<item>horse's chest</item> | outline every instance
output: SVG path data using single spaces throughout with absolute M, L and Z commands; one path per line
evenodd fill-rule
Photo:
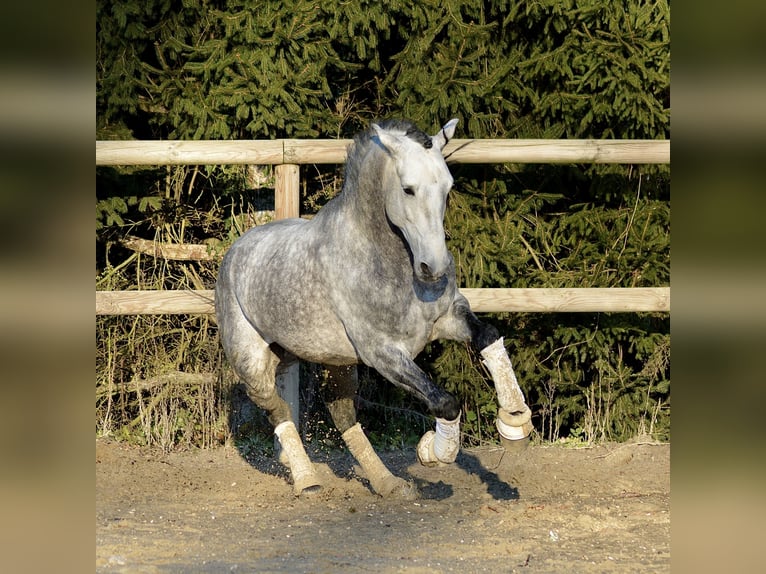
M 447 311 L 449 307 L 449 301 L 436 301 L 428 303 L 415 301 L 405 305 L 396 312 L 383 313 L 379 324 L 381 329 L 390 333 L 404 344 L 415 354 L 419 353 L 431 339 L 431 335 L 435 324 Z

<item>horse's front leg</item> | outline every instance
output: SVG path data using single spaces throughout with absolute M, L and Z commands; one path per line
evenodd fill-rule
M 426 373 L 422 371 L 406 353 L 395 345 L 378 347 L 378 350 L 364 361 L 397 386 L 408 391 L 422 400 L 436 419 L 436 430 L 427 432 L 418 444 L 418 456 L 422 464 L 430 466 L 452 463 L 456 459 L 460 445 L 460 408 L 457 399 L 433 383 Z
M 485 365 L 493 378 L 500 407 L 496 423 L 502 444 L 506 449 L 516 450 L 525 448 L 528 444 L 530 435 L 533 429 L 531 421 L 531 411 L 525 401 L 524 395 L 517 381 L 510 359 L 504 345 L 502 336 L 493 343 L 480 350 Z
M 434 329 L 433 339 L 442 338 L 470 342 L 472 346 L 482 357 L 482 361 L 490 372 L 495 385 L 499 406 L 497 425 L 503 447 L 514 449 L 527 447 L 529 436 L 533 428 L 531 422 L 531 412 L 525 401 L 524 395 L 518 384 L 509 356 L 504 346 L 503 339 L 492 325 L 480 321 L 471 310 L 468 301 L 459 293 L 448 313 L 437 322 Z

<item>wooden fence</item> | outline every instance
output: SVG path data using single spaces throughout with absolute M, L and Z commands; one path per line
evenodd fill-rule
M 185 165 L 246 164 L 275 166 L 275 219 L 299 216 L 300 164 L 343 163 L 350 140 L 283 140 L 223 141 L 96 141 L 96 165 Z M 449 163 L 615 163 L 646 164 L 670 162 L 670 140 L 530 140 L 452 139 L 443 152 Z M 670 287 L 649 288 L 563 289 L 545 288 L 507 289 L 461 289 L 476 312 L 668 312 L 670 308 Z M 193 291 L 96 291 L 96 315 L 213 313 L 213 292 L 208 290 Z
M 197 165 L 232 164 L 275 165 L 275 219 L 299 216 L 300 164 L 344 163 L 349 140 L 285 140 L 264 141 L 96 141 L 96 165 Z M 670 162 L 670 142 L 666 140 L 516 140 L 452 139 L 443 152 L 449 163 L 621 163 L 641 164 Z M 526 289 L 461 289 L 476 312 L 545 312 L 549 311 L 570 312 L 596 311 L 629 312 L 652 311 L 668 312 L 670 308 L 670 287 L 651 288 L 565 289 L 538 288 Z M 214 309 L 213 290 L 156 291 L 96 291 L 96 315 L 213 313 Z M 279 371 L 276 382 L 279 393 L 290 405 L 294 422 L 298 425 L 300 409 L 299 370 L 295 363 Z M 156 247 L 154 253 L 161 257 L 168 246 Z

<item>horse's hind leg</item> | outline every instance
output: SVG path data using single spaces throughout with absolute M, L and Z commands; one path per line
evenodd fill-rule
M 217 300 L 218 306 L 217 312 L 222 345 L 233 369 L 245 385 L 248 396 L 256 404 L 267 412 L 269 420 L 274 426 L 281 447 L 280 462 L 289 467 L 293 480 L 294 491 L 297 496 L 308 490 L 313 490 L 321 486 L 316 472 L 306 453 L 291 414 L 290 406 L 277 394 L 275 378 L 279 358 L 265 341 L 240 314 L 238 306 L 232 310 Z
M 345 443 L 363 470 L 374 492 L 384 497 L 397 497 L 409 500 L 417 498 L 418 492 L 413 484 L 393 475 L 377 455 L 357 420 L 354 402 L 358 386 L 355 366 L 327 366 L 328 375 L 325 390 L 325 400 L 334 423 L 341 433 Z

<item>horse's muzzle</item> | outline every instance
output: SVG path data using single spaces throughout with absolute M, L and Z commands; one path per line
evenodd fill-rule
M 433 283 L 437 282 L 442 279 L 446 273 L 446 270 L 437 272 L 434 272 L 430 266 L 426 262 L 421 262 L 418 269 L 416 274 L 419 280 L 428 283 Z

